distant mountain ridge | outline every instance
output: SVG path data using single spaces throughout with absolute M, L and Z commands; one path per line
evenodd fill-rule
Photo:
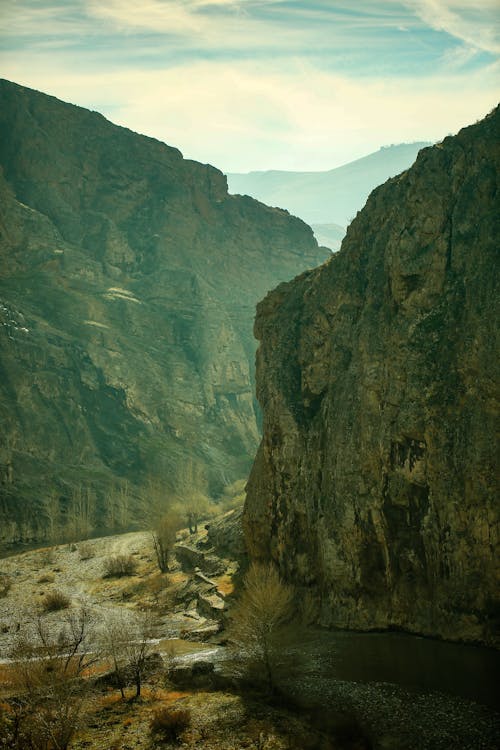
M 373 153 L 339 167 L 326 171 L 303 172 L 271 170 L 251 172 L 247 174 L 231 173 L 227 175 L 229 192 L 235 194 L 247 194 L 269 205 L 285 208 L 314 227 L 317 236 L 322 235 L 322 230 L 315 225 L 334 224 L 346 227 L 364 204 L 371 191 L 379 185 L 410 167 L 421 149 L 430 145 L 427 141 L 386 146 Z M 326 231 L 326 238 L 335 243 L 335 233 Z

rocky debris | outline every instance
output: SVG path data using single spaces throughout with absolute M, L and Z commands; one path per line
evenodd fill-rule
M 207 538 L 208 542 L 216 551 L 219 556 L 240 562 L 240 563 L 246 559 L 246 549 L 242 522 L 243 508 L 241 507 L 230 511 L 207 524 Z
M 195 573 L 195 579 L 199 580 L 203 583 L 208 585 L 211 589 L 215 589 L 217 588 L 217 584 L 213 581 L 204 575 L 200 570 L 195 568 L 194 575 Z
M 196 546 L 178 542 L 175 546 L 175 554 L 177 559 L 181 565 L 182 569 L 188 572 L 194 572 L 202 570 L 210 575 L 220 575 L 225 571 L 226 567 L 225 562 L 215 555 L 212 550 L 203 550 Z
M 231 561 L 221 559 L 213 554 L 213 549 L 205 550 L 206 532 L 200 532 L 190 546 L 180 543 L 176 545 L 176 556 L 182 566 L 189 574 L 188 581 L 176 592 L 177 612 L 182 612 L 185 617 L 194 621 L 192 626 L 183 628 L 183 637 L 193 640 L 204 640 L 220 632 L 226 611 L 226 605 L 224 594 L 219 591 L 217 582 L 208 577 L 199 567 L 192 567 L 196 561 L 216 574 L 226 573 L 231 567 Z
M 221 630 L 221 624 L 220 620 L 215 622 L 207 623 L 200 627 L 195 628 L 184 635 L 186 640 L 202 641 L 201 642 L 209 640 L 214 636 L 218 635 Z
M 111 530 L 143 521 L 146 510 L 137 499 L 150 476 L 160 477 L 174 493 L 182 484 L 178 469 L 192 460 L 207 478 L 208 492 L 216 497 L 227 483 L 246 476 L 259 439 L 253 396 L 254 341 L 251 335 L 255 304 L 273 285 L 325 260 L 329 252 L 319 249 L 310 228 L 297 218 L 247 197 L 228 196 L 226 178 L 217 168 L 184 159 L 178 150 L 110 123 L 102 116 L 7 81 L 0 81 L 0 334 L 2 437 L 0 444 L 0 543 L 52 539 L 56 532 L 85 536 L 89 523 Z M 81 489 L 88 492 L 90 515 L 77 530 L 64 529 L 64 520 L 75 515 L 70 506 Z M 131 495 L 126 503 L 116 488 L 127 479 Z
M 329 722 L 337 723 L 337 718 L 346 712 L 353 718 L 358 727 L 363 727 L 371 740 L 374 750 L 448 750 L 493 750 L 497 747 L 500 728 L 500 715 L 492 710 L 474 702 L 436 692 L 421 693 L 407 690 L 391 683 L 330 681 L 326 683 L 320 680 L 302 679 L 299 684 L 285 686 L 285 692 L 295 697 L 303 708 L 316 705 L 317 717 L 323 726 Z M 328 704 L 328 715 L 325 719 L 324 706 Z
M 225 602 L 223 598 L 216 594 L 200 594 L 198 597 L 197 608 L 200 613 L 207 618 L 222 621 L 225 613 Z
M 275 289 L 259 304 L 255 328 L 260 344 L 257 357 L 257 392 L 264 414 L 264 434 L 247 488 L 244 534 L 251 558 L 275 560 L 286 580 L 293 581 L 318 608 L 319 623 L 353 629 L 400 628 L 428 635 L 493 643 L 498 611 L 498 484 L 496 446 L 499 371 L 498 214 L 498 177 L 500 165 L 500 112 L 498 108 L 485 119 L 434 146 L 421 151 L 413 167 L 375 190 L 350 226 L 340 252 L 325 265 Z

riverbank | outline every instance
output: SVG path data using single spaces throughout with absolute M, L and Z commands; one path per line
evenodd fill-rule
M 123 611 L 150 616 L 154 632 L 148 646 L 158 657 L 155 669 L 145 677 L 141 699 L 131 702 L 132 690 L 127 688 L 125 702 L 116 687 L 101 681 L 86 699 L 85 722 L 70 745 L 71 749 L 150 748 L 158 744 L 149 727 L 156 711 L 169 706 L 188 711 L 191 719 L 178 740 L 178 746 L 193 749 L 318 750 L 346 750 L 363 747 L 386 750 L 497 750 L 500 736 L 500 718 L 494 706 L 500 655 L 487 649 L 425 639 L 398 633 L 355 633 L 326 631 L 318 628 L 298 628 L 289 641 L 283 643 L 276 673 L 282 704 L 276 705 L 232 679 L 234 657 L 225 646 L 224 622 L 239 565 L 214 550 L 204 529 L 197 537 L 186 537 L 179 542 L 177 561 L 172 558 L 169 573 L 161 574 L 156 564 L 151 535 L 144 531 L 26 552 L 0 561 L 0 573 L 9 578 L 10 588 L 0 602 L 0 653 L 5 660 L 28 619 L 42 610 L 42 603 L 51 592 L 59 591 L 70 600 L 66 611 L 43 613 L 44 625 L 55 634 L 63 616 L 86 606 L 94 626 Z M 115 578 L 105 577 L 109 559 L 121 555 L 133 560 L 132 573 Z M 9 684 L 9 664 L 0 669 L 0 696 L 5 700 L 12 694 L 13 683 Z

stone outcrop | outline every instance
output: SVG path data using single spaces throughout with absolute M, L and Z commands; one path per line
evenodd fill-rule
M 399 628 L 424 634 L 491 643 L 498 610 L 498 495 L 495 435 L 498 416 L 498 177 L 500 162 L 500 114 L 498 108 L 487 118 L 419 154 L 415 166 L 376 189 L 350 226 L 340 252 L 325 265 L 275 289 L 259 304 L 255 328 L 260 344 L 257 357 L 257 393 L 264 412 L 264 436 L 250 477 L 244 521 L 247 545 L 253 558 L 274 559 L 284 574 L 314 600 L 321 624 L 358 629 Z
M 256 301 L 278 283 L 322 262 L 330 253 L 319 249 L 309 227 L 284 211 L 269 208 L 252 199 L 229 196 L 225 176 L 213 167 L 184 159 L 178 150 L 110 123 L 100 115 L 5 81 L 0 81 L 0 520 L 3 541 L 50 534 L 71 515 L 75 494 L 92 508 L 92 525 L 129 523 L 139 488 L 153 476 L 169 493 L 178 490 L 183 466 L 194 464 L 191 473 L 204 478 L 203 492 L 217 494 L 223 485 L 245 476 L 260 440 L 253 394 L 254 343 L 251 331 Z M 110 513 L 110 490 L 126 481 L 131 489 L 125 513 L 121 500 Z

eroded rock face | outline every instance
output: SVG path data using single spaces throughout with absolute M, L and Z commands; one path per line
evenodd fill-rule
M 275 559 L 285 577 L 311 593 L 319 607 L 318 621 L 326 625 L 360 629 L 396 627 L 447 638 L 491 642 L 498 603 L 498 487 L 496 481 L 495 429 L 498 416 L 498 233 L 499 109 L 483 121 L 421 152 L 413 168 L 376 189 L 350 227 L 340 253 L 322 267 L 277 288 L 259 304 L 255 330 L 260 343 L 257 358 L 258 397 L 264 412 L 264 435 L 250 479 L 245 516 L 247 544 L 253 557 Z
M 101 116 L 5 81 L 0 82 L 0 533 L 4 540 L 43 534 L 57 504 L 56 521 L 62 523 L 75 488 L 91 489 L 94 523 L 113 522 L 106 505 L 111 485 L 126 478 L 136 488 L 152 477 L 159 478 L 168 491 L 175 491 L 180 467 L 192 460 L 207 482 L 206 491 L 216 493 L 224 484 L 246 475 L 260 437 L 254 408 L 252 374 L 254 351 L 252 328 L 255 302 L 279 282 L 321 262 L 329 253 L 318 248 L 310 228 L 284 211 L 269 208 L 252 199 L 228 196 L 226 178 L 215 168 L 183 159 L 178 150 L 109 123 Z

